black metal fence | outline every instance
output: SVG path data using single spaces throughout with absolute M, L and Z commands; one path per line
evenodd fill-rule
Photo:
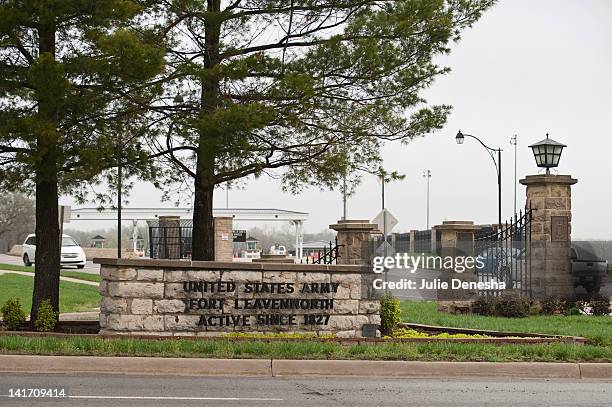
M 336 236 L 335 242 L 329 241 L 329 248 L 324 249 L 320 249 L 315 252 L 317 256 L 313 256 L 312 264 L 335 264 L 340 255 L 339 252 L 339 248 L 344 246 L 338 244 L 338 240 Z M 308 264 L 310 260 L 308 255 L 304 261 Z M 303 264 L 303 258 L 299 261 Z
M 410 253 L 410 243 L 411 237 L 410 233 L 397 233 L 392 236 L 391 240 L 395 253 Z
M 192 252 L 192 227 L 183 226 L 175 227 L 149 226 L 149 257 L 153 259 L 161 258 L 166 259 L 190 259 Z
M 533 209 L 526 207 L 525 212 L 521 211 L 508 222 L 498 228 L 491 229 L 491 233 L 487 234 L 479 233 L 475 239 L 476 272 L 479 282 L 505 282 L 506 290 L 511 290 L 518 294 L 531 297 L 531 228 L 533 213 Z M 499 295 L 502 291 L 482 291 L 491 295 Z

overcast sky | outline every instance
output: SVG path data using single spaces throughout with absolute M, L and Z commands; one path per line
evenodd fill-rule
M 493 223 L 497 217 L 497 193 L 495 168 L 485 150 L 474 140 L 467 139 L 464 145 L 456 145 L 454 137 L 458 129 L 481 138 L 487 145 L 503 148 L 503 218 L 509 218 L 513 214 L 514 151 L 508 140 L 514 134 L 518 135 L 518 177 L 539 173 L 528 145 L 541 140 L 548 131 L 551 138 L 567 144 L 558 169 L 558 174 L 570 174 L 579 180 L 572 190 L 573 207 L 572 238 L 612 238 L 612 221 L 609 216 L 612 205 L 612 142 L 610 136 L 612 112 L 612 46 L 612 0 L 502 0 L 465 33 L 460 43 L 452 45 L 453 53 L 440 62 L 452 68 L 452 73 L 438 79 L 425 95 L 431 104 L 452 104 L 453 111 L 443 131 L 402 146 L 396 144 L 387 146 L 383 153 L 386 168 L 406 174 L 405 180 L 387 186 L 387 208 L 400 220 L 395 232 L 426 228 L 426 184 L 421 172 L 431 169 L 431 225 L 447 220 L 472 220 L 478 223 Z M 311 213 L 304 230 L 318 231 L 337 221 L 342 215 L 341 195 L 337 192 L 322 192 L 312 189 L 299 196 L 282 193 L 278 181 L 267 179 L 251 180 L 245 189 L 229 191 L 229 207 L 261 207 L 289 209 Z M 372 219 L 380 209 L 380 185 L 373 176 L 365 179 L 349 202 L 349 219 Z M 139 184 L 130 196 L 130 206 L 147 207 L 155 206 L 162 195 L 149 185 Z M 217 190 L 214 207 L 225 207 L 225 192 Z M 517 193 L 518 207 L 525 205 L 525 189 L 519 185 Z

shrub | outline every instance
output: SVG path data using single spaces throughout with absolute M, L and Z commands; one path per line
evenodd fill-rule
M 0 311 L 3 315 L 3 320 L 8 329 L 13 331 L 18 330 L 25 324 L 26 318 L 26 313 L 22 310 L 19 298 L 9 298 L 0 309 Z
M 530 307 L 530 302 L 528 299 L 517 296 L 500 296 L 497 300 L 495 304 L 495 315 L 504 317 L 517 318 L 527 317 L 529 315 Z
M 567 314 L 569 309 L 575 306 L 575 302 L 558 297 L 554 296 L 543 299 L 540 303 L 542 307 L 542 314 L 549 315 L 556 315 Z
M 43 300 L 38 309 L 38 316 L 34 323 L 36 330 L 40 332 L 46 332 L 53 331 L 57 323 L 58 319 L 58 313 L 54 311 L 53 307 L 48 299 Z
M 531 303 L 528 299 L 513 295 L 504 295 L 502 296 L 484 296 L 477 299 L 473 304 L 472 309 L 474 313 L 485 316 L 516 317 L 525 317 L 534 311 Z
M 472 305 L 472 309 L 474 313 L 485 316 L 494 316 L 495 314 L 496 297 L 492 296 L 483 296 L 476 299 Z
M 392 334 L 394 330 L 400 322 L 400 301 L 392 296 L 392 294 L 388 293 L 383 296 L 380 301 L 381 332 L 384 335 L 388 335 Z
M 597 316 L 606 315 L 610 315 L 610 299 L 604 296 L 597 294 L 587 301 L 591 308 L 591 314 Z
M 566 315 L 571 316 L 581 315 L 581 313 L 580 309 L 576 307 L 573 307 L 568 310 Z

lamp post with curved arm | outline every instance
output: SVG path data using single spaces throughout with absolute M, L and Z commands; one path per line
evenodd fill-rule
M 478 138 L 472 135 L 466 134 L 463 133 L 459 130 L 456 136 L 456 140 L 457 144 L 463 144 L 466 136 L 474 139 L 477 141 L 486 149 L 494 163 L 496 171 L 498 184 L 498 225 L 502 225 L 502 197 L 501 174 L 501 148 L 494 149 L 490 147 L 485 144 Z M 497 152 L 498 157 L 496 161 L 494 153 Z

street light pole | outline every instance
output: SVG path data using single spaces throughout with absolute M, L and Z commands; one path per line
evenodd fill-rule
M 512 136 L 510 140 L 510 144 L 514 146 L 514 214 L 518 213 L 517 212 L 517 136 L 516 134 Z
M 426 218 L 427 220 L 426 224 L 427 226 L 426 230 L 429 230 L 430 220 L 430 185 L 431 171 L 426 169 L 423 173 L 423 177 L 426 178 L 427 190 L 427 196 L 426 200 L 427 204 L 427 214 Z
M 474 139 L 480 143 L 487 151 L 493 161 L 496 171 L 498 186 L 498 227 L 501 227 L 502 221 L 502 186 L 501 179 L 502 181 L 501 164 L 501 152 L 504 151 L 499 148 L 495 149 L 490 147 L 485 144 L 478 138 L 472 135 L 462 133 L 460 129 L 456 136 L 456 140 L 457 144 L 463 144 L 465 137 L 469 137 Z M 497 152 L 498 157 L 496 162 L 494 153 Z

